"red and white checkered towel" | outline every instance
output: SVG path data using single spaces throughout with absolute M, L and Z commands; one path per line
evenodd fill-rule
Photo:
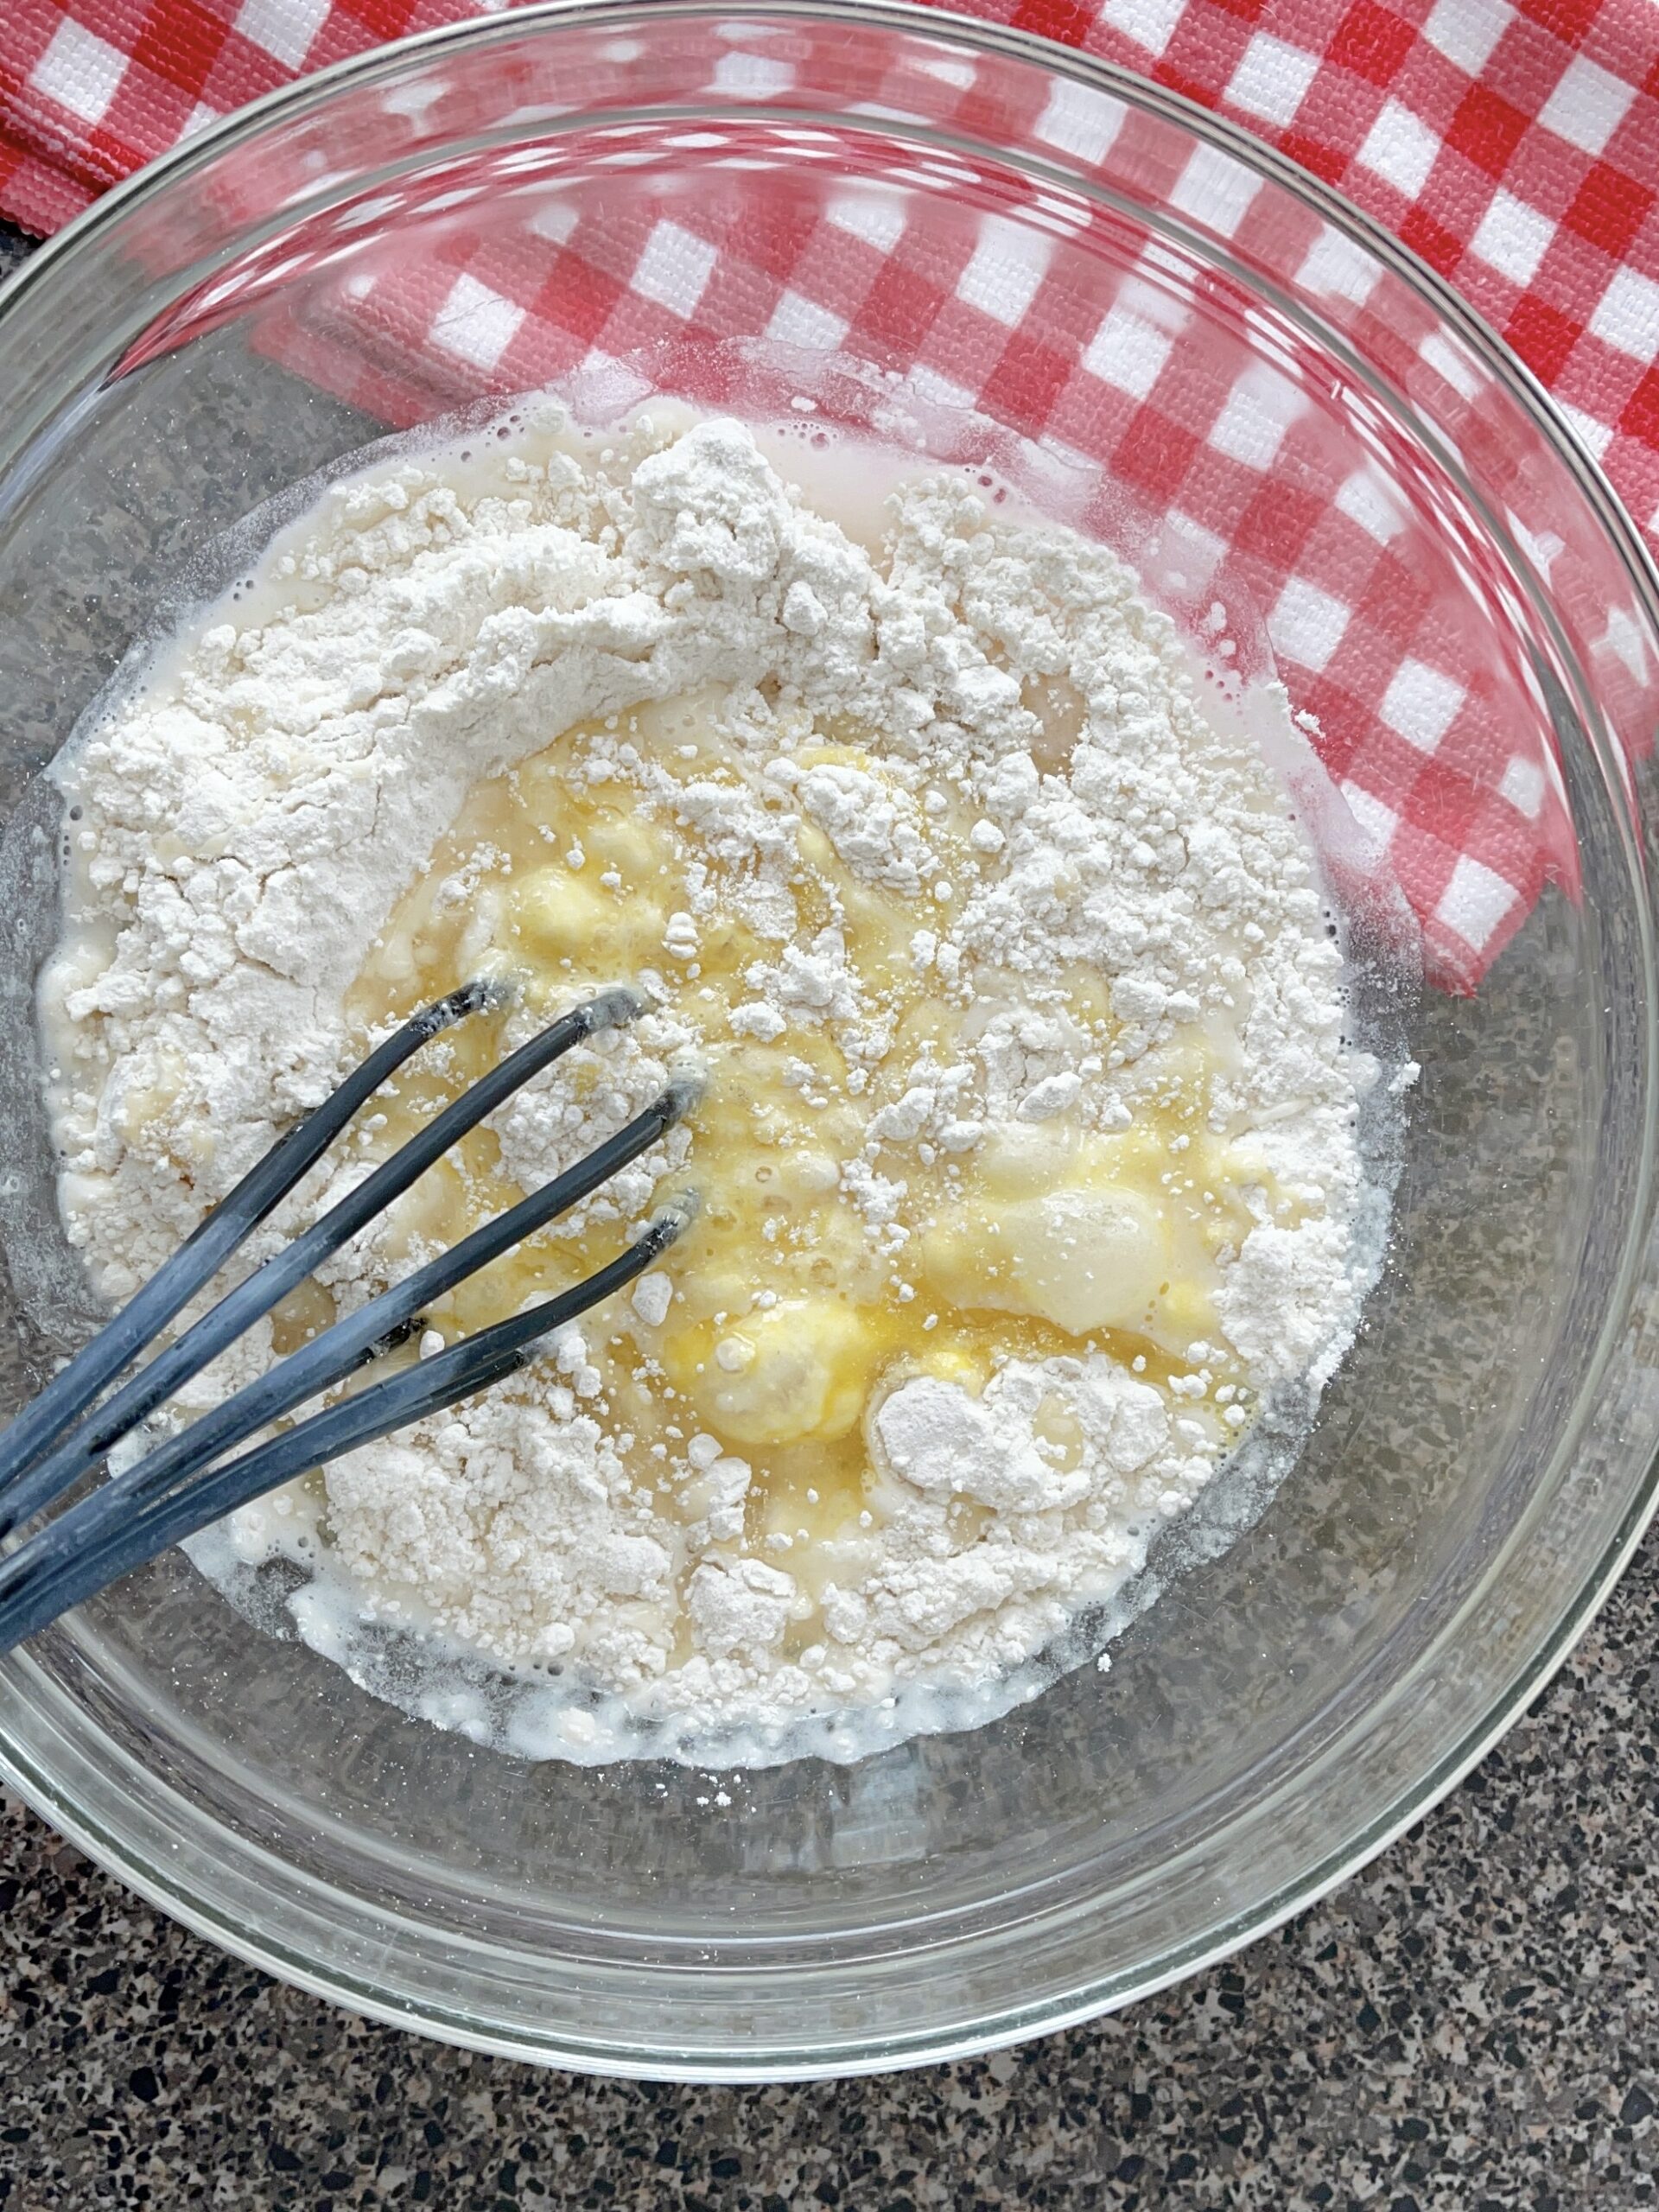
M 1549 880 L 1573 882 L 1572 841 L 1548 762 L 1517 745 L 1503 689 L 1471 672 L 1375 486 L 1332 482 L 1295 542 L 1252 543 L 1265 425 L 1249 395 L 1120 301 L 1104 303 L 1101 337 L 1045 384 L 1042 349 L 1020 335 L 1040 284 L 1015 299 L 968 238 L 951 269 L 915 267 L 906 238 L 779 220 L 764 236 L 690 200 L 671 221 L 595 227 L 547 241 L 547 268 L 454 263 L 378 287 L 360 305 L 377 340 L 376 391 L 362 391 L 362 355 L 300 351 L 294 363 L 397 422 L 431 412 L 448 361 L 462 392 L 483 366 L 506 389 L 696 328 L 699 307 L 721 290 L 720 325 L 813 343 L 889 319 L 886 348 L 1037 434 L 1083 450 L 1176 514 L 1199 471 L 1211 535 L 1233 517 L 1224 552 L 1260 607 L 1294 691 L 1324 722 L 1324 753 L 1363 830 L 1381 844 L 1423 924 L 1433 969 L 1444 982 L 1471 988 Z M 1231 116 L 1351 196 L 1456 283 L 1552 389 L 1646 533 L 1659 541 L 1659 10 L 1647 0 L 964 0 L 963 12 L 1027 29 L 1128 66 Z M 196 127 L 297 75 L 401 35 L 487 11 L 488 0 L 7 0 L 0 21 L 0 213 L 44 233 Z

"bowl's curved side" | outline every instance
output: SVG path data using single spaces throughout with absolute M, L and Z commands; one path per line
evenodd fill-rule
M 1637 532 L 1546 395 L 1446 286 L 1324 186 L 1176 96 L 1018 33 L 903 7 L 577 3 L 459 25 L 323 72 L 209 130 L 91 210 L 0 291 L 0 359 L 17 400 L 0 428 L 0 798 L 16 800 L 207 537 L 385 426 L 294 372 L 327 340 L 373 385 L 391 339 L 356 308 L 385 264 L 444 267 L 468 221 L 502 254 L 539 251 L 571 217 L 628 232 L 741 192 L 757 232 L 852 182 L 901 200 L 924 251 L 988 220 L 1039 239 L 1057 299 L 1054 377 L 1075 377 L 1111 286 L 1195 303 L 1183 341 L 1289 378 L 1332 465 L 1379 471 L 1443 602 L 1560 794 L 1573 861 L 1478 988 L 1426 1001 L 1414 1035 L 1424 1071 L 1388 1278 L 1296 1478 L 1235 1544 L 1125 1632 L 1109 1678 L 1068 1676 L 1021 1715 L 842 1770 L 814 1762 L 751 1777 L 718 1828 L 672 1770 L 524 1769 L 389 1713 L 297 1645 L 259 1640 L 171 1560 L 0 1668 L 0 1770 L 41 1814 L 153 1902 L 249 1961 L 373 2017 L 504 2055 L 604 2072 L 734 2081 L 849 2073 L 962 2055 L 1076 2021 L 1165 1985 L 1274 1927 L 1382 1847 L 1467 1771 L 1556 1668 L 1622 1569 L 1655 1506 L 1654 970 L 1644 700 L 1618 677 L 1612 610 L 1659 664 L 1659 586 Z M 1183 207 L 1174 188 L 1194 153 L 1233 167 L 1260 198 L 1246 233 Z M 14 1233 L 15 1398 L 50 1360 Z M 1365 274 L 1349 291 L 1299 274 L 1328 234 Z M 753 338 L 771 308 L 738 293 L 702 336 Z M 12 941 L 7 1019 L 26 1020 L 37 948 Z M 498 194 L 466 200 L 459 163 L 507 161 Z M 1265 479 L 1306 500 L 1287 447 Z

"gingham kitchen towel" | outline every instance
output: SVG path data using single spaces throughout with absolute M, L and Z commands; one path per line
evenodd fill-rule
M 1320 717 L 1324 760 L 1417 911 L 1439 980 L 1471 988 L 1552 878 L 1573 883 L 1573 849 L 1550 760 L 1516 745 L 1514 701 L 1442 626 L 1421 538 L 1408 546 L 1378 480 L 1332 481 L 1287 543 L 1281 500 L 1266 546 L 1255 493 L 1284 428 L 1255 395 L 1123 299 L 1106 304 L 1101 333 L 1045 388 L 1041 353 L 1020 328 L 1043 305 L 1036 285 L 1011 302 L 1005 271 L 967 235 L 952 267 L 919 272 L 882 227 L 723 225 L 717 203 L 689 202 L 672 219 L 594 226 L 546 243 L 545 265 L 450 257 L 376 286 L 359 308 L 376 343 L 339 353 L 297 341 L 289 362 L 395 423 L 434 412 L 449 364 L 459 394 L 485 369 L 505 390 L 690 329 L 714 286 L 741 284 L 753 329 L 805 344 L 888 316 L 899 352 L 920 374 L 1129 478 L 1151 505 L 1175 513 L 1199 472 L 1212 553 L 1256 600 L 1296 697 Z M 1230 115 L 1352 197 L 1454 282 L 1551 388 L 1653 542 L 1659 535 L 1659 11 L 1652 0 L 967 0 L 961 11 L 1031 30 L 1120 62 Z M 486 11 L 466 0 L 10 0 L 0 16 L 0 212 L 37 232 L 55 229 L 107 187 L 207 121 L 293 78 L 387 39 Z

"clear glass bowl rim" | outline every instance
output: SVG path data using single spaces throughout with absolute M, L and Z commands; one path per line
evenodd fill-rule
M 968 2056 L 1073 2025 L 1167 1987 L 1255 1942 L 1342 1884 L 1427 1813 L 1487 1754 L 1559 1669 L 1619 1579 L 1659 1507 L 1659 1443 L 1656 1443 L 1620 1522 L 1555 1622 L 1474 1724 L 1342 1846 L 1280 1891 L 1168 1952 L 1147 1973 L 1080 1986 L 1060 2001 L 1008 2007 L 969 2029 L 837 2044 L 833 2052 L 766 2050 L 713 2063 L 700 2055 L 671 2063 L 662 2051 L 521 2037 L 463 2009 L 412 2000 L 337 1967 L 324 1971 L 308 1953 L 216 1907 L 188 1868 L 149 1853 L 76 1797 L 45 1764 L 0 1734 L 0 1777 L 60 1833 L 151 1904 L 235 1957 L 363 2016 L 499 2056 L 625 2077 L 738 2082 L 842 2077 Z M 207 126 L 110 189 L 29 257 L 0 288 L 0 317 L 87 241 L 229 150 L 353 89 L 400 73 L 411 57 L 503 42 L 578 21 L 637 29 L 667 19 L 794 22 L 809 26 L 863 25 L 1007 57 L 1103 92 L 1211 144 L 1325 219 L 1421 296 L 1507 389 L 1569 474 L 1623 566 L 1635 597 L 1659 636 L 1659 567 L 1611 483 L 1545 386 L 1452 283 L 1338 191 L 1226 118 L 1122 66 L 1018 29 L 902 0 L 537 0 L 535 4 L 446 25 L 383 44 L 293 80 Z M 1622 1300 L 1605 1325 L 1596 1381 L 1630 1300 L 1651 1216 L 1655 1131 L 1645 1131 L 1643 1205 L 1637 1208 L 1621 1281 Z M 213 1865 L 213 1833 L 207 1827 L 196 1839 L 204 1866 Z M 1572 1428 L 1581 1432 L 1594 1383 L 1582 1392 Z M 1651 1018 L 1653 928 L 1644 914 Z M 242 1841 L 239 1856 L 253 1868 L 263 1853 Z

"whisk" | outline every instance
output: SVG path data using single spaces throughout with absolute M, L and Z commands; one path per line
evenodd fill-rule
M 583 1199 L 660 1138 L 696 1099 L 697 1082 L 675 1078 L 644 1111 L 570 1168 L 289 1355 L 262 1376 L 105 1480 L 0 1560 L 0 1649 L 9 1649 L 165 1548 L 298 1475 L 499 1382 L 535 1358 L 542 1340 L 639 1275 L 681 1235 L 696 1209 L 689 1192 L 665 1204 L 623 1251 L 582 1281 L 334 1402 L 232 1458 L 236 1447 L 415 1333 L 433 1301 Z M 418 1013 L 378 1046 L 324 1103 L 282 1137 L 134 1297 L 0 1434 L 0 1541 L 106 1462 L 114 1447 L 404 1192 L 465 1134 L 531 1078 L 585 1039 L 636 1020 L 645 1002 L 627 988 L 607 988 L 563 1014 L 469 1087 L 311 1226 L 262 1264 L 108 1395 L 103 1395 L 212 1280 L 321 1157 L 368 1098 L 420 1049 L 452 1026 L 502 1002 L 502 986 L 475 980 Z

